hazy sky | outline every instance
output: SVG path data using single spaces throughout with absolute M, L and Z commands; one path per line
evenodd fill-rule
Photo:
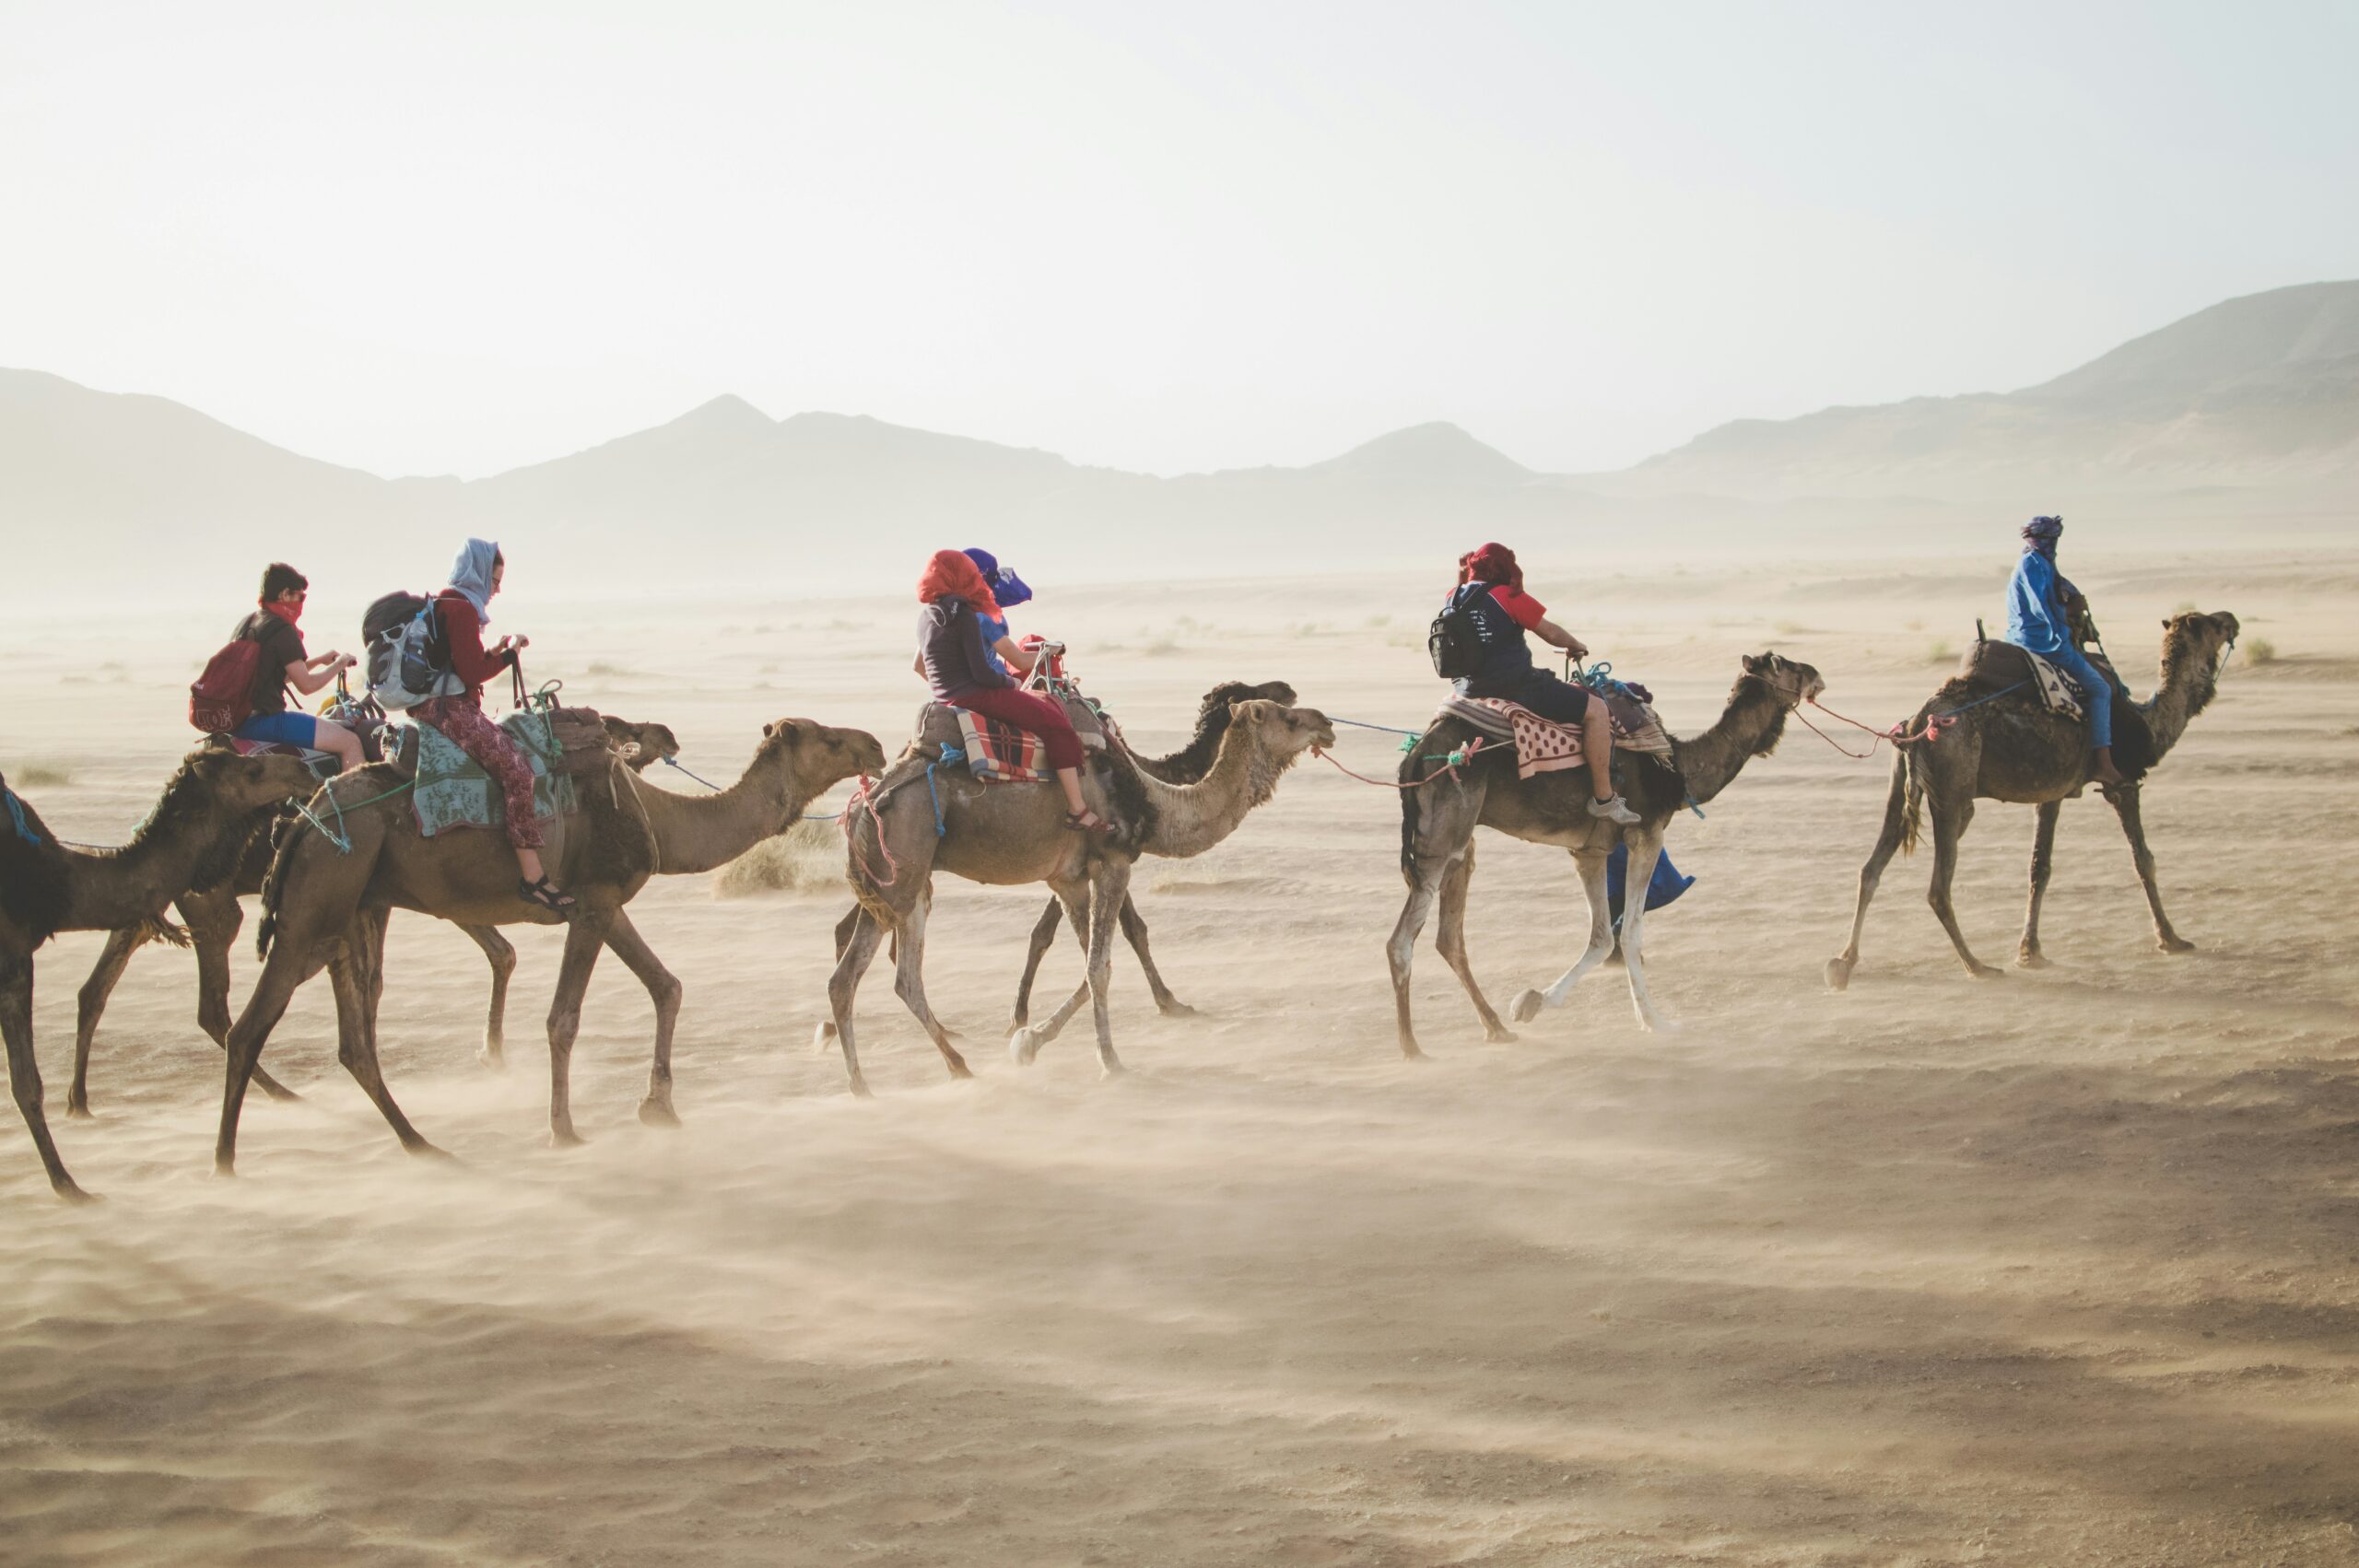
M 2029 383 L 2223 297 L 2359 273 L 2359 5 L 1293 5 L 504 4 L 0 4 L 0 362 L 178 399 L 299 451 L 384 473 L 486 473 L 595 443 L 734 391 L 770 412 L 848 411 L 1156 472 L 1316 460 L 1400 425 L 1446 417 L 1537 468 L 1619 467 L 1728 417 Z

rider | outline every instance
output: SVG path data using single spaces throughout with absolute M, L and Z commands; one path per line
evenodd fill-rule
M 1592 789 L 1590 815 L 1626 825 L 1641 821 L 1614 790 L 1611 778 L 1612 737 L 1610 715 L 1602 698 L 1585 687 L 1566 683 L 1534 665 L 1525 635 L 1528 631 L 1580 659 L 1589 651 L 1581 641 L 1546 617 L 1545 606 L 1524 591 L 1522 573 L 1512 550 L 1492 542 L 1460 558 L 1459 585 L 1450 599 L 1461 602 L 1474 622 L 1482 649 L 1475 674 L 1454 682 L 1460 696 L 1509 699 L 1556 723 L 1580 726 Z
M 2077 589 L 2057 570 L 2054 558 L 2064 522 L 2060 516 L 2036 516 L 2022 531 L 2025 546 L 2008 590 L 2009 640 L 2044 658 L 2068 673 L 2080 684 L 2088 713 L 2094 756 L 2089 775 L 2101 785 L 2126 783 L 2111 756 L 2113 682 L 2079 648 L 2074 637 L 2074 604 L 2084 603 Z
M 1028 602 L 1034 594 L 1011 568 L 1002 567 L 992 552 L 972 546 L 961 552 L 975 564 L 1001 613 L 994 614 L 978 614 L 985 643 L 992 660 L 1005 673 L 1019 678 L 1030 675 L 1037 657 L 1011 637 L 1004 611 Z
M 513 666 L 529 639 L 522 635 L 507 635 L 487 650 L 481 639 L 490 598 L 501 591 L 505 560 L 495 542 L 469 538 L 458 552 L 449 587 L 435 596 L 434 606 L 448 649 L 450 673 L 463 690 L 417 703 L 411 713 L 431 725 L 487 771 L 501 789 L 504 802 L 503 825 L 520 867 L 519 898 L 561 916 L 574 912 L 578 900 L 550 884 L 537 851 L 543 842 L 534 813 L 533 771 L 514 741 L 487 718 L 482 708 L 482 685 L 502 670 Z
M 1089 808 L 1082 794 L 1079 774 L 1082 754 L 1079 739 L 1059 701 L 1016 689 L 1008 673 L 994 661 L 982 623 L 987 619 L 1004 626 L 1000 606 L 978 566 L 965 552 L 945 549 L 933 553 L 917 586 L 922 608 L 917 626 L 919 651 L 916 667 L 928 682 L 936 701 L 1012 723 L 1040 736 L 1068 807 L 1065 825 L 1084 832 L 1103 833 L 1109 825 Z
M 239 739 L 296 745 L 334 755 L 342 771 L 360 766 L 365 758 L 359 736 L 342 725 L 289 708 L 285 693 L 289 686 L 304 696 L 316 692 L 358 661 L 334 650 L 307 657 L 298 625 L 307 599 L 308 579 L 288 563 L 273 562 L 263 575 L 257 609 L 240 623 L 234 636 L 262 645 L 250 704 L 252 714 L 233 732 Z

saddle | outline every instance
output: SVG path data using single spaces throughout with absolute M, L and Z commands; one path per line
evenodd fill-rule
M 910 744 L 914 750 L 937 758 L 949 749 L 961 755 L 974 777 L 987 782 L 1046 782 L 1054 776 L 1045 766 L 1045 750 L 1039 737 L 1013 725 L 948 705 L 929 702 L 921 708 Z M 1081 696 L 1064 696 L 1061 699 L 1086 754 L 1108 754 L 1120 732 L 1111 720 Z
M 580 807 L 579 778 L 604 773 L 616 761 L 600 716 L 590 708 L 552 708 L 510 714 L 499 726 L 522 753 L 534 777 L 534 817 L 545 822 L 571 813 Z M 390 736 L 397 728 L 402 733 L 388 747 L 412 762 L 411 803 L 422 837 L 457 827 L 494 827 L 506 814 L 501 792 L 489 775 L 430 724 L 419 722 L 405 726 L 386 726 Z
M 1971 645 L 1961 661 L 1957 677 L 1966 682 L 1972 696 L 1994 696 L 2020 686 L 2031 686 L 2049 710 L 2078 720 L 2084 717 L 2084 694 L 2078 680 L 2053 662 L 2014 643 L 1984 638 Z M 2112 673 L 2100 655 L 2093 653 L 2087 657 L 2109 676 Z

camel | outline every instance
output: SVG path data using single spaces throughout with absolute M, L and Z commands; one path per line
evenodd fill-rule
M 1627 898 L 1618 942 L 1638 1026 L 1666 1033 L 1675 1028 L 1650 1001 L 1642 955 L 1644 895 L 1670 823 L 1680 811 L 1718 797 L 1752 758 L 1774 751 L 1792 708 L 1825 688 L 1816 669 L 1770 652 L 1747 656 L 1719 720 L 1698 736 L 1673 739 L 1669 759 L 1632 751 L 1616 757 L 1621 793 L 1642 820 L 1625 829 L 1589 815 L 1585 769 L 1517 778 L 1511 745 L 1480 751 L 1453 770 L 1448 759 L 1478 738 L 1478 731 L 1456 717 L 1438 716 L 1402 763 L 1402 868 L 1410 893 L 1386 948 L 1396 1000 L 1398 1042 L 1404 1058 L 1423 1058 L 1413 1029 L 1410 982 L 1414 942 L 1438 896 L 1441 907 L 1436 946 L 1466 989 L 1492 1043 L 1514 1041 L 1476 983 L 1464 946 L 1464 916 L 1474 860 L 1474 829 L 1485 825 L 1524 841 L 1563 847 L 1573 853 L 1591 914 L 1587 947 L 1574 965 L 1545 989 L 1520 992 L 1511 1008 L 1517 1023 L 1565 1003 L 1574 986 L 1616 947 L 1607 895 L 1607 861 L 1617 840 L 1628 846 Z
M 331 790 L 355 797 L 341 808 L 346 848 L 311 830 L 289 834 L 279 846 L 264 887 L 258 946 L 266 962 L 253 994 L 232 1027 L 216 1165 L 223 1175 L 234 1171 L 236 1132 L 243 1093 L 267 1037 L 297 988 L 324 962 L 336 993 L 340 1059 L 412 1153 L 440 1153 L 410 1124 L 387 1090 L 377 1059 L 375 1016 L 382 988 L 377 954 L 383 914 L 405 907 L 464 924 L 567 924 L 563 963 L 547 1024 L 551 1062 L 550 1142 L 560 1147 L 581 1142 L 569 1114 L 569 1058 L 588 983 L 601 945 L 611 948 L 647 989 L 655 1005 L 657 1028 L 648 1094 L 638 1113 L 649 1125 L 675 1126 L 669 1056 L 683 989 L 640 935 L 623 909 L 651 874 L 710 871 L 795 823 L 809 802 L 840 779 L 884 768 L 883 750 L 873 735 L 792 718 L 767 725 L 753 759 L 736 784 L 710 797 L 685 797 L 654 788 L 612 759 L 604 775 L 583 778 L 579 809 L 549 825 L 542 855 L 555 880 L 580 902 L 570 917 L 559 917 L 516 898 L 514 859 L 501 835 L 467 830 L 422 837 L 390 771 L 377 766 L 350 771 L 323 788 L 312 814 L 326 812 Z
M 992 885 L 1047 882 L 1086 945 L 1089 973 L 1080 993 L 1092 999 L 1100 1067 L 1108 1076 L 1123 1071 L 1113 1047 L 1108 1005 L 1112 941 L 1134 860 L 1144 852 L 1182 858 L 1206 851 L 1232 833 L 1306 750 L 1333 744 L 1333 730 L 1317 711 L 1259 699 L 1236 703 L 1209 771 L 1193 786 L 1167 785 L 1119 756 L 1083 776 L 1091 808 L 1113 825 L 1105 836 L 1087 836 L 1063 828 L 1062 802 L 1051 788 L 980 782 L 961 772 L 939 772 L 926 790 L 927 761 L 921 754 L 898 761 L 851 824 L 847 875 L 860 902 L 860 918 L 829 981 L 831 1012 L 853 1094 L 869 1094 L 859 1065 L 851 1020 L 858 984 L 888 930 L 898 941 L 896 989 L 933 1042 L 955 1079 L 971 1075 L 927 1002 L 922 981 L 925 928 L 937 869 Z M 1024 1028 L 1010 1042 L 1019 1063 L 1030 1062 L 1043 1036 Z M 934 799 L 939 793 L 942 831 L 937 835 Z
M 1895 850 L 1912 849 L 1919 837 L 1921 808 L 1931 804 L 1935 859 L 1927 899 L 1971 976 L 1994 978 L 2004 972 L 1978 961 L 1968 948 L 1955 919 L 1951 894 L 1958 844 L 1980 799 L 2036 805 L 2037 813 L 2027 912 L 2016 959 L 2020 967 L 2045 967 L 2037 929 L 2061 804 L 2087 783 L 2088 735 L 2084 723 L 2049 713 L 2034 693 L 2010 694 L 1975 703 L 1964 680 L 1953 679 L 1921 708 L 1907 728 L 1922 734 L 1930 718 L 1955 711 L 1954 721 L 1933 737 L 1897 743 L 1883 830 L 1861 872 L 1848 943 L 1825 968 L 1827 985 L 1843 991 L 1856 968 L 1866 911 Z M 2215 696 L 2219 671 L 2240 629 L 2235 614 L 2188 612 L 2164 620 L 2159 688 L 2137 707 L 2152 742 L 2152 762 L 2166 755 Z M 2177 934 L 2165 912 L 2142 825 L 2140 777 L 2105 790 L 2129 841 L 2161 951 L 2177 954 L 2195 946 Z
M 1226 682 L 1209 691 L 1202 702 L 1190 742 L 1181 749 L 1155 759 L 1128 754 L 1140 769 L 1168 784 L 1197 784 L 1210 766 L 1236 702 L 1262 699 L 1290 706 L 1297 700 L 1295 689 L 1284 681 L 1250 685 L 1241 682 Z M 1120 917 L 1121 932 L 1136 955 L 1159 1012 L 1166 1016 L 1192 1016 L 1196 1010 L 1180 1001 L 1165 982 L 1152 959 L 1146 926 L 1127 892 Z M 1052 894 L 1034 929 L 1008 1028 L 1012 1032 L 1027 1024 L 1030 995 L 1040 965 L 1064 920 L 1063 906 Z M 856 902 L 835 927 L 835 952 L 840 959 L 859 921 L 860 908 Z M 831 1021 L 820 1024 L 814 1041 L 822 1053 L 836 1044 L 836 1029 Z
M 186 757 L 128 846 L 94 852 L 60 844 L 27 802 L 8 795 L 8 815 L 0 822 L 0 1034 L 5 1034 L 12 1092 L 57 1196 L 72 1201 L 89 1197 L 69 1176 L 56 1151 L 44 1116 L 42 1089 L 32 1037 L 33 954 L 58 930 L 108 930 L 158 919 L 177 894 L 194 883 L 221 881 L 249 839 L 255 817 L 309 791 L 314 781 L 305 764 L 292 755 L 241 757 L 224 738 L 214 737 Z
M 96 1032 L 108 1002 L 135 953 L 152 938 L 194 949 L 198 965 L 198 1026 L 217 1046 L 224 1046 L 230 1022 L 229 955 L 244 919 L 240 900 L 259 894 L 271 860 L 270 812 L 257 813 L 252 832 L 229 877 L 210 886 L 191 886 L 173 898 L 182 924 L 178 929 L 159 920 L 140 922 L 112 931 L 78 995 L 75 1065 L 66 1105 L 69 1117 L 90 1117 L 87 1075 Z M 461 926 L 484 954 L 491 969 L 490 997 L 479 1059 L 491 1068 L 503 1066 L 504 1001 L 516 960 L 512 945 L 490 926 Z M 614 748 L 636 772 L 678 752 L 678 743 L 668 727 L 607 717 L 603 720 Z M 258 1068 L 252 1082 L 269 1096 L 286 1101 L 300 1097 Z

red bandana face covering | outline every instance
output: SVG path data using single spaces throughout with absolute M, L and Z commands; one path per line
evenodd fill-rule
M 291 626 L 298 626 L 303 608 L 303 603 L 299 602 L 291 605 L 276 602 L 265 602 L 261 604 L 262 609 L 284 621 Z

